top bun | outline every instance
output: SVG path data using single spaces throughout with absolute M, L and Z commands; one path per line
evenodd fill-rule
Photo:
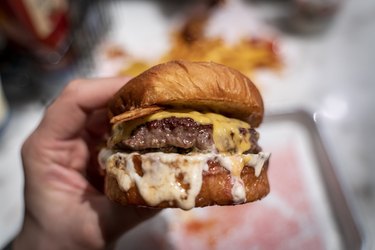
M 131 80 L 121 88 L 109 102 L 109 111 L 111 117 L 119 115 L 128 112 L 136 118 L 141 115 L 133 115 L 140 110 L 157 110 L 165 108 L 180 108 L 214 112 L 230 117 L 240 119 L 249 122 L 252 127 L 257 127 L 262 121 L 264 110 L 262 98 L 258 90 L 251 80 L 238 71 L 223 65 L 211 62 L 191 62 L 179 60 L 157 65 L 147 70 Z

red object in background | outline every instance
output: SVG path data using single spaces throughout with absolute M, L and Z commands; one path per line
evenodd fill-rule
M 6 37 L 10 42 L 27 49 L 30 52 L 40 60 L 47 62 L 53 63 L 61 58 L 66 51 L 68 37 L 69 35 L 68 4 L 67 0 L 2 0 L 0 3 L 0 28 Z

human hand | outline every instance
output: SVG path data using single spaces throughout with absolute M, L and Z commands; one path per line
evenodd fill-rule
M 25 215 L 23 227 L 13 244 L 14 249 L 102 249 L 112 243 L 123 233 L 157 212 L 153 210 L 130 207 L 122 207 L 109 201 L 104 195 L 93 187 L 87 179 L 87 173 L 90 168 L 89 159 L 89 146 L 98 142 L 108 128 L 105 106 L 107 102 L 113 95 L 128 79 L 122 78 L 111 78 L 109 79 L 83 80 L 74 81 L 67 86 L 56 100 L 48 107 L 40 124 L 25 142 L 22 149 L 22 157 L 25 175 Z

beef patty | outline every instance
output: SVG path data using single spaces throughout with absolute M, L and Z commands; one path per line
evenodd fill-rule
M 151 121 L 138 126 L 131 133 L 130 137 L 126 138 L 116 145 L 116 147 L 126 151 L 154 152 L 155 151 L 171 153 L 173 152 L 182 153 L 187 153 L 193 151 L 213 151 L 214 147 L 213 135 L 213 128 L 212 124 L 204 125 L 200 124 L 189 118 L 184 118 L 170 117 L 165 119 Z M 257 143 L 259 135 L 254 129 L 239 128 L 239 132 L 246 138 L 246 134 L 249 133 L 251 146 L 245 153 L 259 153 L 261 150 Z

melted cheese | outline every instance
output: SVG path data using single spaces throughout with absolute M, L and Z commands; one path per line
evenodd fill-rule
M 241 178 L 241 173 L 245 165 L 252 166 L 254 169 L 254 173 L 257 178 L 260 174 L 264 163 L 270 158 L 270 153 L 262 152 L 258 154 L 232 155 L 222 156 L 217 156 L 216 159 L 219 159 L 220 165 L 227 169 L 231 173 L 232 177 L 231 179 L 232 185 L 232 190 L 231 190 L 233 201 L 237 204 L 246 202 L 246 194 L 243 182 Z
M 170 117 L 185 118 L 190 118 L 202 125 L 213 124 L 213 140 L 218 152 L 232 152 L 240 154 L 246 151 L 251 147 L 250 140 L 250 134 L 247 132 L 245 138 L 239 131 L 240 128 L 250 129 L 250 125 L 247 123 L 238 119 L 228 118 L 219 114 L 213 113 L 202 113 L 195 111 L 182 110 L 177 111 L 171 110 L 163 111 L 138 119 L 114 125 L 112 138 L 110 140 L 109 145 L 112 146 L 116 144 L 125 138 L 129 137 L 131 133 L 138 125 L 155 120 L 159 120 Z
M 106 169 L 106 162 L 109 157 L 113 154 L 114 154 L 114 151 L 107 148 L 103 148 L 99 151 L 98 158 L 98 162 L 101 169 L 104 170 Z
M 246 191 L 240 175 L 245 165 L 254 167 L 256 176 L 258 177 L 265 162 L 271 154 L 267 153 L 238 155 L 228 155 L 209 153 L 205 154 L 199 153 L 195 153 L 184 155 L 171 153 L 167 154 L 159 152 L 143 154 L 133 153 L 129 154 L 117 152 L 108 157 L 108 153 L 103 153 L 98 156 L 109 158 L 103 159 L 98 159 L 101 163 L 105 162 L 107 174 L 111 174 L 116 177 L 118 183 L 121 189 L 125 191 L 129 190 L 133 185 L 137 186 L 143 199 L 151 206 L 155 206 L 164 201 L 172 202 L 176 201 L 178 206 L 186 210 L 193 208 L 195 205 L 195 200 L 201 189 L 202 184 L 203 172 L 208 170 L 208 161 L 213 160 L 217 161 L 231 173 L 232 187 L 231 193 L 234 203 L 242 203 L 246 202 Z M 139 155 L 142 160 L 142 176 L 138 175 L 133 162 L 133 155 Z M 182 181 L 178 181 L 178 176 L 183 176 Z M 121 162 L 121 164 L 116 164 L 116 162 Z

